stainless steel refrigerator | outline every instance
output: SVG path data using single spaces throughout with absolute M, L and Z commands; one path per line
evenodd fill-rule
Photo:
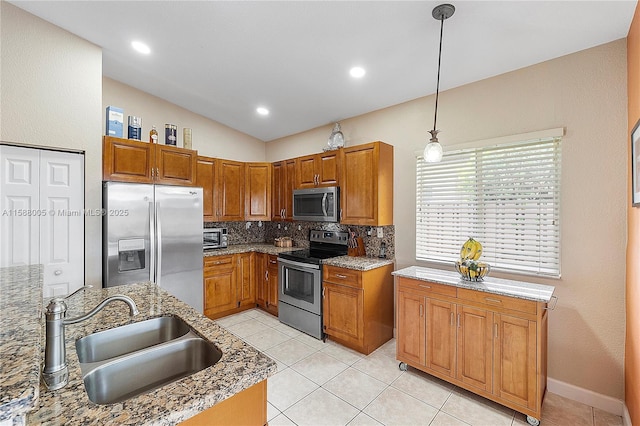
M 203 188 L 114 182 L 103 182 L 103 286 L 108 287 L 139 282 L 152 281 L 198 311 L 203 313 Z

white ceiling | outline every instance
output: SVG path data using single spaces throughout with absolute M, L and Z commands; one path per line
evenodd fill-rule
M 103 74 L 265 141 L 271 140 L 435 93 L 440 22 L 431 17 L 432 8 L 444 1 L 175 1 L 11 1 L 14 5 L 103 47 Z M 440 90 L 445 90 L 622 38 L 627 36 L 637 1 L 457 1 L 450 1 L 457 8 L 453 17 L 445 21 Z M 144 57 L 130 48 L 133 39 L 145 41 L 153 49 L 150 55 Z M 367 75 L 356 81 L 347 73 L 354 64 L 366 67 Z M 262 104 L 272 111 L 267 117 L 257 115 L 254 109 Z

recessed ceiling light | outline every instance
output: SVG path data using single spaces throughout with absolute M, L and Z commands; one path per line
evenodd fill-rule
M 269 110 L 267 108 L 263 107 L 258 107 L 256 110 L 258 114 L 265 116 L 269 114 Z
M 365 69 L 361 67 L 354 67 L 350 69 L 350 75 L 355 78 L 359 78 L 363 77 L 366 73 Z
M 134 49 L 139 52 L 143 54 L 149 54 L 151 50 L 150 50 L 149 46 L 142 42 L 138 41 L 133 41 L 131 44 Z

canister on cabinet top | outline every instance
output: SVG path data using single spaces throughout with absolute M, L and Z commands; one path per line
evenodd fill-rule
M 177 144 L 177 126 L 172 124 L 165 124 L 165 144 L 168 145 L 176 146 Z
M 128 119 L 128 139 L 141 140 L 141 127 L 142 129 L 141 117 L 129 116 Z

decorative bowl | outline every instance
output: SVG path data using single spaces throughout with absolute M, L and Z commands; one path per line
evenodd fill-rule
M 455 268 L 460 275 L 463 280 L 475 282 L 482 281 L 485 276 L 490 272 L 490 265 L 486 263 L 480 262 L 456 261 L 455 264 Z

